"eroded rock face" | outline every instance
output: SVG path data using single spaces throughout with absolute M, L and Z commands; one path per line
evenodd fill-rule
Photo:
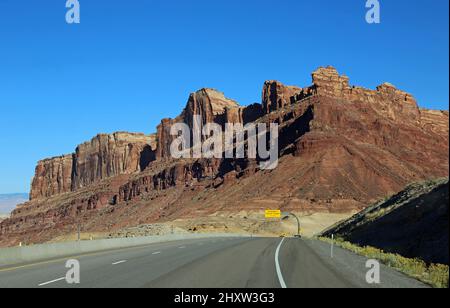
M 163 191 L 173 187 L 191 187 L 200 181 L 206 178 L 213 179 L 216 177 L 220 169 L 221 161 L 216 159 L 209 160 L 207 159 L 201 159 L 199 160 L 180 162 L 154 173 L 148 175 L 140 176 L 126 184 L 120 187 L 119 194 L 117 199 L 119 202 L 130 201 L 139 197 L 140 196 L 153 191 Z
M 72 185 L 72 174 L 74 158 L 72 154 L 64 156 L 48 159 L 38 162 L 35 172 L 35 176 L 32 182 L 30 196 L 31 200 L 44 197 L 48 197 L 59 194 L 71 191 Z
M 75 191 L 80 188 L 88 186 L 103 179 L 114 176 L 142 171 L 156 158 L 152 146 L 155 146 L 155 136 L 148 136 L 141 134 L 135 134 L 119 132 L 110 135 L 104 134 L 98 135 L 90 141 L 78 146 L 74 154 L 64 156 L 41 161 L 36 168 L 35 176 L 32 183 L 30 195 L 31 200 L 50 197 L 54 195 Z
M 404 91 L 398 89 L 393 85 L 389 83 L 384 83 L 377 87 L 376 91 L 354 86 L 350 86 L 348 76 L 340 75 L 334 67 L 329 66 L 325 68 L 320 68 L 312 74 L 313 86 L 302 92 L 309 92 L 301 94 L 304 96 L 313 95 L 317 95 L 341 99 L 350 102 L 361 102 L 365 104 L 371 104 L 373 111 L 393 120 L 412 122 L 416 124 L 420 121 L 420 111 L 417 103 L 412 95 Z
M 157 152 L 157 156 L 158 160 L 161 160 L 170 158 L 170 146 L 174 138 L 171 134 L 171 129 L 172 125 L 176 123 L 174 119 L 166 118 L 161 121 L 160 125 L 158 125 L 157 130 L 157 136 L 158 141 Z
M 226 108 L 225 117 L 225 123 L 231 123 L 235 124 L 239 123 L 244 125 L 255 121 L 260 118 L 263 114 L 262 106 L 259 104 L 254 104 L 244 107 L 230 107 Z
M 225 113 L 225 123 L 234 123 L 232 124 L 240 123 L 244 123 L 244 117 L 245 107 L 236 107 L 232 108 L 226 108 Z
M 266 81 L 263 88 L 262 101 L 263 111 L 267 114 L 290 105 L 295 102 L 294 97 L 302 92 L 301 88 L 293 86 L 287 86 L 277 81 Z
M 144 170 L 152 160 L 152 155 L 151 142 L 148 136 L 138 134 L 122 133 L 117 133 L 110 135 L 98 135 L 90 141 L 77 147 L 74 159 L 74 165 L 72 187 L 73 191 L 87 186 L 102 179 L 121 174 L 128 174 Z
M 302 88 L 285 86 L 279 82 L 269 81 L 264 84 L 262 103 L 243 107 L 216 90 L 204 89 L 190 95 L 185 110 L 176 119 L 164 119 L 158 127 L 156 135 L 148 136 L 121 133 L 113 135 L 99 135 L 91 141 L 78 147 L 76 154 L 39 162 L 32 187 L 31 202 L 17 208 L 10 218 L 0 224 L 0 243 L 13 244 L 19 241 L 39 241 L 66 232 L 77 219 L 83 219 L 88 230 L 108 230 L 112 228 L 186 217 L 190 215 L 213 214 L 219 211 L 258 211 L 268 206 L 285 210 L 312 212 L 347 212 L 363 208 L 378 199 L 400 191 L 409 183 L 448 175 L 449 129 L 449 112 L 420 109 L 412 96 L 385 82 L 374 90 L 350 85 L 348 77 L 340 75 L 333 67 L 325 67 L 313 73 L 311 86 Z M 238 159 L 221 159 L 173 160 L 170 155 L 171 136 L 170 129 L 174 123 L 185 123 L 192 129 L 194 115 L 200 115 L 203 123 L 213 122 L 222 125 L 226 122 L 247 124 L 251 122 L 279 124 L 279 166 L 271 171 L 260 170 L 258 160 Z
M 313 83 L 316 94 L 321 95 L 327 96 L 338 97 L 342 96 L 344 93 L 348 93 L 351 89 L 349 85 L 349 78 L 346 76 L 341 76 L 334 67 L 329 66 L 325 68 L 321 67 L 312 74 Z
M 382 108 L 384 107 L 390 117 L 395 120 L 397 116 L 398 118 L 416 122 L 420 121 L 420 113 L 418 105 L 416 101 L 413 96 L 403 91 L 397 89 L 396 87 L 389 83 L 385 83 L 377 87 L 377 92 L 381 97 L 380 101 L 388 102 L 388 104 L 384 104 Z
M 208 123 L 215 123 L 223 125 L 226 123 L 226 118 L 229 117 L 239 121 L 242 119 L 242 111 L 240 106 L 234 101 L 225 97 L 224 94 L 213 89 L 202 89 L 191 94 L 189 98 L 186 106 L 181 115 L 174 119 L 163 119 L 157 129 L 158 141 L 158 146 L 157 155 L 159 159 L 166 159 L 170 158 L 170 146 L 174 138 L 170 133 L 171 126 L 176 123 L 184 123 L 188 125 L 192 132 L 194 125 L 194 116 L 201 116 L 201 125 Z
M 426 130 L 436 133 L 440 135 L 445 136 L 449 134 L 449 112 L 447 111 L 430 110 L 426 109 L 420 109 L 420 118 L 422 127 Z
M 225 97 L 223 93 L 217 91 L 212 89 L 203 89 L 190 95 L 187 105 L 180 117 L 182 121 L 188 125 L 192 130 L 193 126 L 193 117 L 198 114 L 202 119 L 202 124 L 209 123 L 217 123 L 221 124 L 224 123 L 224 118 L 227 108 L 238 108 L 239 106 L 236 102 Z

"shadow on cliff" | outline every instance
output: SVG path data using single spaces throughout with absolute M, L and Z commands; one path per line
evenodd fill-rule
M 148 167 L 150 163 L 156 160 L 156 154 L 154 150 L 149 145 L 144 147 L 140 154 L 140 170 L 143 171 Z
M 295 151 L 295 142 L 304 135 L 311 131 L 310 124 L 314 117 L 313 107 L 309 106 L 302 116 L 299 117 L 289 124 L 280 129 L 279 136 L 279 157 L 286 155 L 293 154 Z M 262 160 L 259 156 L 256 160 L 247 158 L 241 159 L 223 159 L 220 166 L 218 176 L 222 177 L 231 172 L 236 171 L 239 177 L 242 175 L 244 171 L 253 166 L 256 168 L 256 165 L 260 163 Z M 291 120 L 295 116 L 291 114 L 282 119 L 286 122 Z M 270 136 L 268 133 L 267 136 L 266 144 L 270 144 Z M 246 141 L 246 153 L 248 145 Z

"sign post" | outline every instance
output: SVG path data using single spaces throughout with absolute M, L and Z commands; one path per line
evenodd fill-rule
M 331 258 L 334 258 L 334 234 L 332 234 L 332 238 L 331 249 Z
M 287 217 L 291 216 L 295 218 L 297 222 L 298 228 L 297 237 L 300 238 L 301 238 L 301 225 L 300 220 L 297 215 L 294 214 L 289 212 L 284 212 L 283 211 L 282 216 L 287 218 Z
M 295 214 L 287 212 L 281 212 L 281 210 L 266 210 L 265 213 L 265 218 L 268 219 L 283 219 L 283 220 L 289 217 L 290 216 L 294 217 L 296 219 L 298 226 L 298 231 L 296 237 L 301 238 L 301 227 L 300 220 Z

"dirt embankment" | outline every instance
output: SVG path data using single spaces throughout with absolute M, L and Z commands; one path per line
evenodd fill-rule
M 323 235 L 327 236 L 334 235 L 361 246 L 370 246 L 382 249 L 387 252 L 396 253 L 409 258 L 418 258 L 430 263 L 449 264 L 449 186 L 448 179 L 409 185 L 405 190 L 385 201 L 374 205 L 359 213 L 348 220 L 329 229 Z

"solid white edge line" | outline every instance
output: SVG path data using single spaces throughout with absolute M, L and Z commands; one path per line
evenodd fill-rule
M 66 277 L 61 277 L 63 278 L 60 278 L 50 281 L 39 284 L 38 286 L 43 286 L 51 284 L 57 282 L 61 281 L 66 279 Z
M 279 281 L 281 286 L 283 289 L 287 288 L 287 286 L 285 282 L 282 274 L 280 265 L 279 260 L 279 253 L 282 245 L 285 239 L 286 238 L 283 238 L 278 246 L 276 250 L 275 257 L 276 270 L 278 278 Z
M 117 262 L 111 264 L 113 265 L 117 265 L 127 262 L 126 260 L 121 260 L 123 261 L 119 261 Z

